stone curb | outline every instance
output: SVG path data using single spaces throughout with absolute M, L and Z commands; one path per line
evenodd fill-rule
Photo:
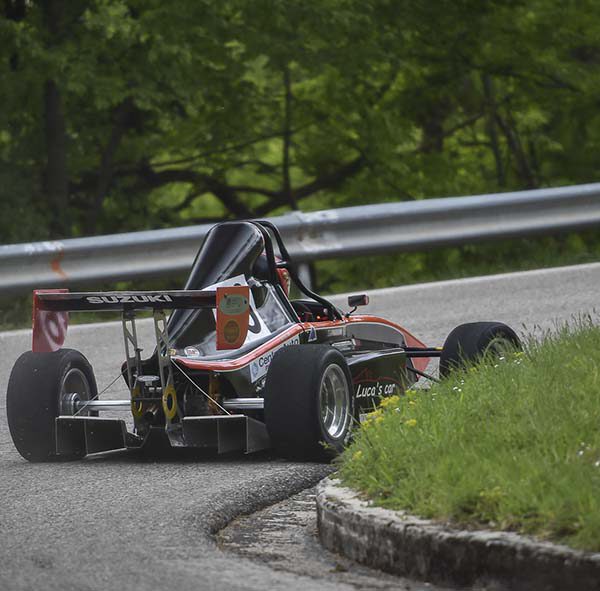
M 370 506 L 368 502 L 359 499 L 357 493 L 342 486 L 338 480 L 326 478 L 317 486 L 317 519 L 320 540 L 324 547 L 365 565 L 395 574 L 440 584 L 517 591 L 552 591 L 557 590 L 600 591 L 600 554 L 578 551 L 559 545 L 539 541 L 509 532 L 457 530 L 403 513 Z

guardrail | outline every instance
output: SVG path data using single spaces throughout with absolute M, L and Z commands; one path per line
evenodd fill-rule
M 455 245 L 494 239 L 525 236 L 580 229 L 600 224 L 600 183 L 566 187 L 474 196 L 387 203 L 327 210 L 310 213 L 295 212 L 269 219 L 279 227 L 291 255 L 299 262 L 429 248 L 437 246 Z M 188 269 L 210 225 L 187 227 L 45 242 L 17 244 L 0 246 L 0 294 L 24 293 L 33 288 L 62 287 L 94 281 L 107 281 L 165 276 Z

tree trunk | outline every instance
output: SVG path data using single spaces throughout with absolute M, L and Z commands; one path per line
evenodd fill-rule
M 129 98 L 124 101 L 114 110 L 113 117 L 113 123 L 110 135 L 104 148 L 101 155 L 96 187 L 93 198 L 93 202 L 86 217 L 85 226 L 86 234 L 95 234 L 97 230 L 97 224 L 99 220 L 107 193 L 113 178 L 113 169 L 114 157 L 124 135 L 129 126 L 129 119 L 134 107 L 132 99 Z
M 67 143 L 66 126 L 62 98 L 57 83 L 50 77 L 44 84 L 44 102 L 45 148 L 46 152 L 45 181 L 44 186 L 50 211 L 50 232 L 53 237 L 61 237 L 70 235 L 70 227 L 68 211 L 68 196 Z M 48 0 L 43 4 L 44 10 L 44 20 L 49 33 L 49 48 L 58 41 L 62 31 L 63 11 L 64 6 L 62 0 Z
M 283 183 L 283 191 L 292 210 L 298 210 L 298 205 L 295 196 L 291 188 L 290 171 L 290 157 L 291 141 L 292 101 L 293 97 L 291 89 L 291 83 L 289 67 L 287 64 L 284 69 L 284 86 L 285 90 L 284 107 L 283 149 L 282 169 Z
M 492 80 L 488 74 L 484 74 L 482 78 L 483 85 L 486 104 L 486 110 L 488 114 L 486 124 L 486 128 L 495 162 L 498 187 L 505 187 L 506 183 L 506 178 L 504 166 L 501 153 L 496 121 L 496 114 L 497 108 L 494 93 Z
M 45 190 L 50 210 L 50 230 L 53 237 L 67 236 L 70 232 L 68 216 L 68 183 L 66 145 L 66 135 L 65 122 L 60 93 L 56 84 L 53 80 L 47 80 L 45 84 L 44 100 L 46 164 L 45 171 Z
M 508 109 L 507 110 L 507 118 L 505 119 L 496 111 L 496 120 L 506 139 L 510 151 L 515 159 L 515 168 L 520 184 L 523 189 L 535 189 L 538 185 L 537 181 L 529 163 L 521 142 L 515 123 Z
M 4 7 L 4 14 L 7 19 L 12 21 L 19 22 L 25 18 L 27 9 L 26 0 L 5 0 Z M 16 72 L 19 67 L 19 55 L 16 51 L 9 57 L 9 63 L 11 71 Z

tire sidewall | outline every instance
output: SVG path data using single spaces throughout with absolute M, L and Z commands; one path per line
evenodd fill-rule
M 268 369 L 264 393 L 264 420 L 274 449 L 283 456 L 294 460 L 327 461 L 340 453 L 349 440 L 354 420 L 354 394 L 350 372 L 345 358 L 342 353 L 330 345 L 320 344 L 288 345 L 276 353 Z M 324 371 L 332 364 L 336 364 L 341 368 L 348 385 L 350 418 L 342 435 L 335 439 L 331 438 L 324 428 L 320 417 L 319 390 Z
M 56 452 L 56 419 L 60 411 L 60 388 L 63 380 L 69 371 L 75 368 L 81 371 L 88 382 L 90 399 L 97 395 L 97 387 L 92 367 L 83 354 L 73 349 L 62 349 L 52 353 L 34 353 L 30 351 L 23 354 L 18 358 L 11 372 L 7 390 L 7 403 L 6 408 L 9 430 L 17 451 L 28 461 L 50 461 L 58 459 Z
M 521 342 L 515 331 L 504 323 L 496 322 L 476 322 L 459 325 L 449 334 L 444 345 L 440 361 L 440 377 L 446 377 L 452 370 L 463 368 L 470 363 L 475 362 L 486 355 L 486 350 L 494 339 L 502 339 L 510 343 L 516 348 L 521 348 Z

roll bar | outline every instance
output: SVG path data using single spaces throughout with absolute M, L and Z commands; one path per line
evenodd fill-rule
M 277 268 L 285 268 L 302 293 L 320 303 L 330 312 L 331 318 L 341 320 L 342 316 L 341 312 L 328 300 L 309 289 L 300 279 L 278 229 L 273 223 L 267 220 L 252 220 L 251 222 L 262 232 L 265 242 L 265 249 L 272 283 L 276 286 L 279 286 L 276 272 Z M 278 247 L 283 260 L 278 263 L 275 259 L 271 237 L 267 230 L 270 230 L 275 238 Z

